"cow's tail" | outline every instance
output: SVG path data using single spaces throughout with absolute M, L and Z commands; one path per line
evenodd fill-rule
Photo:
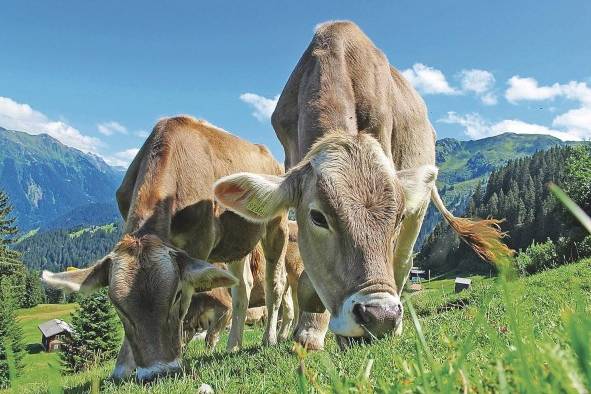
M 507 236 L 506 232 L 501 231 L 500 224 L 504 221 L 492 218 L 486 219 L 472 219 L 455 217 L 445 206 L 437 190 L 437 186 L 433 186 L 431 194 L 431 199 L 436 207 L 456 233 L 473 249 L 480 258 L 495 263 L 501 263 L 514 254 L 514 252 L 501 240 Z

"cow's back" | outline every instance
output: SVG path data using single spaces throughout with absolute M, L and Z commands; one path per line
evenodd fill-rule
M 272 117 L 272 122 L 278 137 L 284 146 L 286 158 L 286 170 L 298 163 L 308 152 L 313 143 L 328 132 L 338 130 L 350 134 L 361 132 L 371 134 L 379 141 L 387 155 L 391 156 L 397 168 L 402 169 L 424 164 L 434 164 L 434 133 L 427 116 L 426 105 L 410 84 L 390 65 L 386 57 L 353 22 L 343 21 L 325 23 L 318 27 L 311 43 L 302 56 L 284 88 Z
M 117 193 L 117 198 L 122 215 L 126 220 L 125 232 L 135 232 L 146 226 L 145 232 L 155 233 L 163 239 L 169 240 L 195 257 L 226 261 L 235 259 L 249 252 L 255 244 L 243 246 L 240 242 L 253 243 L 243 237 L 261 238 L 262 225 L 250 223 L 230 212 L 221 210 L 214 202 L 213 183 L 222 176 L 245 171 L 265 174 L 280 175 L 284 170 L 265 147 L 245 141 L 206 122 L 187 116 L 176 116 L 159 121 L 131 164 Z M 209 255 L 225 237 L 235 240 L 235 248 L 225 255 L 221 252 L 214 256 Z

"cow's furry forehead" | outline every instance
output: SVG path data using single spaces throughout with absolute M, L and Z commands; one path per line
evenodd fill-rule
M 401 186 L 397 181 L 393 165 L 390 159 L 386 156 L 378 142 L 371 136 L 363 134 L 353 136 L 340 133 L 330 133 L 315 143 L 304 161 L 308 161 L 317 177 L 317 188 L 321 195 L 347 223 L 363 223 L 375 227 L 389 226 L 394 222 L 404 209 L 404 200 Z
M 115 259 L 113 265 L 113 273 L 111 281 L 111 289 L 120 296 L 132 293 L 132 287 L 139 291 L 156 288 L 163 283 L 169 283 L 179 276 L 178 267 L 172 263 L 173 254 L 177 252 L 154 235 L 146 235 L 138 237 L 127 234 L 119 241 L 114 250 Z M 140 276 L 144 279 L 140 282 L 136 281 Z

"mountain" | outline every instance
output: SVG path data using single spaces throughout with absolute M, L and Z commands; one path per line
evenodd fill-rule
M 40 270 L 45 269 L 56 271 L 62 271 L 71 266 L 76 267 L 83 267 L 107 254 L 121 237 L 122 231 L 122 222 L 95 226 L 91 226 L 74 229 L 55 229 L 31 233 L 24 236 L 14 245 L 14 249 L 21 253 L 21 259 L 28 269 Z
M 591 150 L 575 148 L 562 144 L 529 156 L 516 159 L 493 171 L 486 184 L 476 189 L 470 197 L 466 216 L 481 217 L 491 216 L 506 219 L 501 225 L 501 230 L 510 234 L 504 241 L 512 250 L 524 250 L 534 242 L 539 243 L 550 239 L 556 242 L 557 254 L 554 258 L 548 257 L 548 264 L 556 265 L 582 257 L 587 252 L 583 240 L 588 233 L 557 200 L 547 187 L 549 181 L 559 185 L 573 197 L 577 203 L 588 210 L 591 205 L 591 195 L 588 191 L 589 177 L 580 176 L 580 168 L 588 168 L 591 158 Z M 459 237 L 445 223 L 437 226 L 425 242 L 417 259 L 421 267 L 441 272 L 459 271 L 463 273 L 487 273 L 493 268 L 490 263 L 480 260 L 470 248 L 460 241 Z M 579 189 L 582 193 L 572 193 Z
M 0 188 L 6 191 L 14 208 L 14 213 L 22 232 L 39 227 L 43 229 L 109 223 L 119 218 L 115 200 L 115 192 L 125 172 L 111 167 L 96 155 L 88 154 L 64 145 L 55 139 L 45 134 L 35 135 L 0 128 Z
M 478 182 L 484 182 L 494 170 L 503 166 L 510 160 L 531 155 L 537 152 L 547 150 L 554 146 L 573 145 L 577 142 L 566 142 L 554 137 L 546 135 L 505 133 L 496 136 L 475 140 L 460 141 L 452 138 L 444 138 L 436 142 L 436 161 L 439 168 L 438 183 L 439 191 L 448 209 L 457 214 L 462 214 L 466 208 L 467 202 Z M 417 251 L 440 220 L 440 215 L 431 205 L 428 211 L 416 245 Z

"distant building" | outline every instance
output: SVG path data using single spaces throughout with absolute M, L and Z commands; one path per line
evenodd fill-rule
M 72 327 L 67 323 L 61 320 L 57 319 L 53 319 L 40 324 L 38 327 L 42 334 L 42 345 L 46 352 L 51 352 L 56 350 L 60 350 L 63 343 L 64 336 L 70 336 L 73 332 Z
M 458 277 L 455 280 L 455 293 L 458 293 L 466 289 L 469 289 L 471 285 L 471 279 Z
M 425 278 L 425 270 L 423 270 L 417 267 L 412 267 L 410 273 L 410 277 L 411 283 L 421 283 Z

